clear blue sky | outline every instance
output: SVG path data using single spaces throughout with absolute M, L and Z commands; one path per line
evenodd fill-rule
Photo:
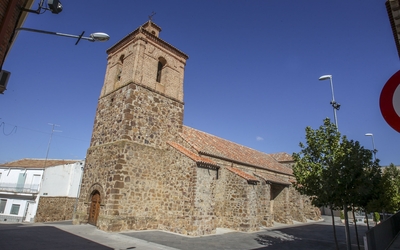
M 97 102 L 104 79 L 106 64 L 106 50 L 129 33 L 147 21 L 152 11 L 156 12 L 153 21 L 162 28 L 161 38 L 189 55 L 184 78 L 185 104 L 184 124 L 189 126 L 267 153 L 284 152 L 291 153 L 299 151 L 299 142 L 305 140 L 305 126 L 319 127 L 327 116 L 333 119 L 329 81 L 318 81 L 319 76 L 327 74 L 332 74 L 336 100 L 342 105 L 338 113 L 339 130 L 350 139 L 357 140 L 367 149 L 372 149 L 372 139 L 364 134 L 373 132 L 378 156 L 383 166 L 392 163 L 400 165 L 400 134 L 390 127 L 382 117 L 379 106 L 379 98 L 383 85 L 399 68 L 399 60 L 383 0 L 351 1 L 294 0 L 284 1 L 271 0 L 265 1 L 212 0 L 192 1 L 138 0 L 111 1 L 101 0 L 93 1 L 63 0 L 64 11 L 57 15 L 47 12 L 41 15 L 30 14 L 24 27 L 74 34 L 98 32 L 107 32 L 111 37 L 110 41 L 103 43 L 93 43 L 82 40 L 76 47 L 74 39 L 21 31 L 2 68 L 12 73 L 7 89 L 0 99 L 0 163 L 26 158 L 45 158 L 51 130 L 49 123 L 61 125 L 54 134 L 49 153 L 49 158 L 70 159 L 84 159 L 89 146 Z

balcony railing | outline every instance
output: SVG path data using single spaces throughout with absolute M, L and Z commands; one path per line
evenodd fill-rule
M 23 186 L 18 185 L 15 183 L 0 183 L 0 191 L 6 192 L 23 193 L 28 193 L 35 194 L 39 192 L 39 184 L 28 184 Z

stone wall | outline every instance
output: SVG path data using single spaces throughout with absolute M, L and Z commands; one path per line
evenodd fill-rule
M 211 234 L 216 232 L 217 224 L 217 220 L 215 209 L 216 201 L 215 203 L 216 195 L 216 186 L 219 181 L 218 179 L 218 170 L 214 169 L 204 168 L 195 166 L 196 174 L 196 186 L 194 199 L 194 204 L 193 221 L 197 235 Z
M 290 213 L 289 200 L 289 187 L 287 186 L 272 183 L 271 186 L 271 202 L 273 202 L 273 208 L 274 221 L 281 223 L 289 224 L 293 224 L 292 217 Z
M 118 231 L 132 229 L 138 230 L 151 229 L 160 229 L 179 233 L 192 235 L 196 228 L 192 222 L 194 194 L 196 179 L 196 168 L 194 162 L 171 148 L 164 150 L 125 141 L 91 148 L 88 152 L 82 186 L 78 212 L 75 218 L 75 223 L 86 223 L 88 215 L 87 210 L 90 204 L 90 195 L 92 185 L 101 185 L 104 192 L 101 202 L 102 206 L 97 224 L 100 229 L 108 231 Z
M 142 144 L 159 147 L 166 147 L 166 141 L 173 141 L 182 130 L 183 110 L 183 104 L 155 92 L 137 84 L 132 83 L 100 99 L 98 103 L 91 141 L 91 147 L 122 140 L 134 141 Z
M 266 201 L 265 185 L 257 184 L 248 184 L 246 180 L 240 177 L 226 169 L 221 169 L 216 191 L 216 205 L 217 227 L 228 228 L 241 231 L 254 231 L 259 230 L 260 226 L 265 226 L 269 224 L 267 220 L 265 220 L 267 214 Z
M 74 223 L 83 223 L 87 222 L 91 193 L 95 187 L 101 192 L 101 209 L 97 225 L 101 230 L 112 231 L 158 229 L 188 235 L 205 235 L 214 233 L 217 227 L 228 228 L 240 231 L 255 231 L 263 227 L 272 226 L 274 221 L 288 224 L 292 224 L 293 220 L 302 221 L 309 219 L 319 219 L 314 207 L 292 187 L 274 184 L 267 184 L 262 178 L 257 184 L 250 184 L 241 177 L 224 168 L 228 163 L 219 159 L 214 159 L 222 167 L 218 170 L 199 167 L 196 163 L 174 148 L 170 147 L 163 149 L 128 141 L 120 141 L 99 146 L 92 147 L 88 150 L 80 200 Z M 255 169 L 240 165 L 230 165 L 250 174 Z M 266 173 L 269 171 L 257 169 L 257 173 Z
M 72 220 L 73 216 L 74 207 L 76 203 L 76 198 L 70 197 L 51 197 L 41 196 L 39 200 L 38 206 L 36 214 L 34 221 L 37 222 L 46 222 L 55 221 Z

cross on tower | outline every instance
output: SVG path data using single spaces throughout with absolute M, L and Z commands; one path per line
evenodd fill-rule
M 149 20 L 152 21 L 153 16 L 156 14 L 153 10 L 151 15 L 149 15 Z

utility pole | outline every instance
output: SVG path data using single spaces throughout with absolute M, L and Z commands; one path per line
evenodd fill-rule
M 57 130 L 53 129 L 57 126 L 58 128 L 60 125 L 49 123 L 47 124 L 52 126 L 52 130 L 50 135 L 50 139 L 49 140 L 47 149 L 46 156 L 44 164 L 44 167 L 46 167 L 46 165 L 48 157 L 50 146 L 52 141 L 52 137 L 54 132 L 62 132 L 61 130 Z

